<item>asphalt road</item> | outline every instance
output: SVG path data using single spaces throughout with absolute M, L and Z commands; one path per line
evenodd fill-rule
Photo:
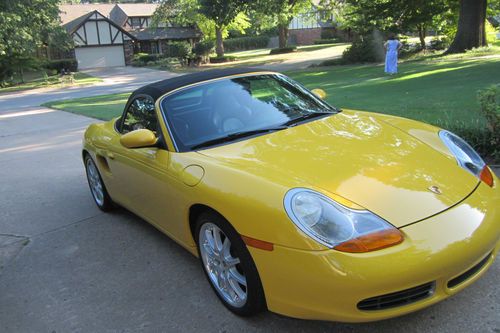
M 139 218 L 124 210 L 118 210 L 108 214 L 102 213 L 95 207 L 87 186 L 80 151 L 81 138 L 85 127 L 95 120 L 63 112 L 36 107 L 33 101 L 43 101 L 49 94 L 71 96 L 71 92 L 57 92 L 25 96 L 23 108 L 14 101 L 23 101 L 22 97 L 0 98 L 0 332 L 161 332 L 165 331 L 188 332 L 377 332 L 500 332 L 500 261 L 495 262 L 489 271 L 475 284 L 461 293 L 439 304 L 410 315 L 380 322 L 364 324 L 345 324 L 299 320 L 279 316 L 268 312 L 253 318 L 240 318 L 227 311 L 212 292 L 197 260 L 175 243 Z M 110 88 L 122 91 L 137 83 L 132 81 Z M 93 87 L 86 93 L 92 93 L 99 87 Z M 83 88 L 77 94 L 86 94 Z

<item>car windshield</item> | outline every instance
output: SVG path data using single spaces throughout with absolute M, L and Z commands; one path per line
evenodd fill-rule
M 338 111 L 289 78 L 278 74 L 261 74 L 216 80 L 183 89 L 163 98 L 160 105 L 178 151 L 187 151 L 199 149 L 288 128 L 297 124 L 333 114 Z

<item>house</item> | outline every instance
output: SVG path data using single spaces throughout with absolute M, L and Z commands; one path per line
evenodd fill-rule
M 331 11 L 321 9 L 319 0 L 312 0 L 313 5 L 310 10 L 304 13 L 302 13 L 293 18 L 288 27 L 289 33 L 289 38 L 291 43 L 297 45 L 307 45 L 314 44 L 315 40 L 338 38 L 346 41 L 351 39 L 350 31 L 346 31 L 338 28 L 334 16 Z
M 130 64 L 134 54 L 139 52 L 152 53 L 164 53 L 168 44 L 173 41 L 187 41 L 192 44 L 200 40 L 201 32 L 195 27 L 162 26 L 155 28 L 151 27 L 152 15 L 159 4 L 132 3 L 130 4 L 92 4 L 60 5 L 60 16 L 62 24 L 72 38 L 75 44 L 74 52 L 70 52 L 70 57 L 76 58 L 79 69 L 102 67 L 124 66 Z M 53 54 L 53 58 L 60 58 L 68 54 L 62 55 Z
M 293 18 L 288 27 L 289 33 L 289 37 L 292 43 L 298 45 L 307 45 L 314 44 L 314 40 L 322 39 L 325 30 L 333 28 L 331 17 L 314 7 L 309 12 L 300 14 Z

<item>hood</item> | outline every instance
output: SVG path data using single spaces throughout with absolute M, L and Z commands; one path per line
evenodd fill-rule
M 399 228 L 440 212 L 459 202 L 474 190 L 478 183 L 476 178 L 458 166 L 455 160 L 432 148 L 414 137 L 370 114 L 344 111 L 338 114 L 296 126 L 288 129 L 201 151 L 199 153 L 232 165 L 237 168 L 289 187 L 305 187 L 324 191 L 341 196 L 373 212 Z M 429 189 L 436 185 L 440 190 L 441 194 L 434 193 Z

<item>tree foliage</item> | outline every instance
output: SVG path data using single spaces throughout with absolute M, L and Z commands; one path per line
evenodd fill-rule
M 454 1 L 442 0 L 415 0 L 411 1 L 403 0 L 346 0 L 339 3 L 344 7 L 345 21 L 346 25 L 356 30 L 358 33 L 365 34 L 375 29 L 383 31 L 389 31 L 397 33 L 410 32 L 418 32 L 421 39 L 422 46 L 425 46 L 424 38 L 428 29 L 431 28 L 435 29 L 439 27 L 441 21 L 445 19 L 445 14 L 455 9 Z
M 11 75 L 14 70 L 32 67 L 34 63 L 33 58 L 38 48 L 52 44 L 61 44 L 61 47 L 71 47 L 67 34 L 60 26 L 59 21 L 59 17 L 58 0 L 1 0 L 0 6 L 0 80 L 4 80 L 6 77 Z
M 155 11 L 153 18 L 153 22 L 156 26 L 163 22 L 175 25 L 197 25 L 203 33 L 205 38 L 216 39 L 216 50 L 218 56 L 223 56 L 224 52 L 223 45 L 223 41 L 227 36 L 229 29 L 238 30 L 243 32 L 249 25 L 248 19 L 244 12 L 248 5 L 248 1 L 218 0 L 163 0 L 160 4 L 159 8 Z
M 252 2 L 251 8 L 259 14 L 271 18 L 278 27 L 279 37 L 279 47 L 284 49 L 287 45 L 288 33 L 288 27 L 293 18 L 300 14 L 308 11 L 312 6 L 311 0 L 256 0 Z

